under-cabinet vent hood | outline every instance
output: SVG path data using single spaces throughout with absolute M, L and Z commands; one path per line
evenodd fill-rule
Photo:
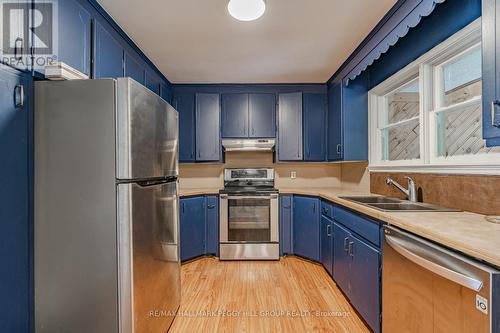
M 222 139 L 222 145 L 225 151 L 229 152 L 234 151 L 273 151 L 275 144 L 275 139 Z

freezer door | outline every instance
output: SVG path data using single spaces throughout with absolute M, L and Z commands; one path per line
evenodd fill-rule
M 179 202 L 177 194 L 177 182 L 172 182 L 149 186 L 142 186 L 138 183 L 118 184 L 119 249 L 120 293 L 119 297 L 120 311 L 120 325 L 122 333 L 143 332 L 166 332 L 171 324 L 180 303 L 180 271 L 179 248 Z
M 178 114 L 176 110 L 156 94 L 130 78 L 118 78 L 117 84 L 117 178 L 123 180 L 156 178 L 165 177 L 176 177 L 178 173 Z

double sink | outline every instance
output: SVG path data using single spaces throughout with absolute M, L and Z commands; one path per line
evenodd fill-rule
M 426 203 L 415 202 L 393 198 L 386 197 L 382 196 L 341 196 L 339 198 L 353 202 L 372 208 L 382 211 L 389 212 L 453 212 L 458 210 L 454 209 L 446 208 Z

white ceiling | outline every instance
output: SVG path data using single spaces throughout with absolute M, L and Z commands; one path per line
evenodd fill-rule
M 395 4 L 396 0 L 267 0 L 267 9 L 263 17 L 253 22 L 241 22 L 234 19 L 227 13 L 227 0 L 99 0 L 99 2 L 172 83 L 324 83 L 333 74 L 391 7 Z

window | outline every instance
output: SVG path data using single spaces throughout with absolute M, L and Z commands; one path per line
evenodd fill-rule
M 433 171 L 480 173 L 500 173 L 500 147 L 486 148 L 482 135 L 482 104 L 481 27 L 480 20 L 477 20 L 406 67 L 370 91 L 369 95 L 370 141 L 370 170 Z

